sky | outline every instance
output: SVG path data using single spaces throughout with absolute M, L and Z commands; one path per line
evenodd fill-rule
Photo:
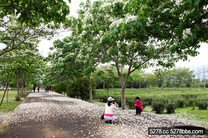
M 202 43 L 200 49 L 198 50 L 199 52 L 198 56 L 194 57 L 190 57 L 189 56 L 188 61 L 180 61 L 176 63 L 176 67 L 184 67 L 189 68 L 193 70 L 195 70 L 203 66 L 208 66 L 208 44 Z M 42 39 L 40 43 L 39 44 L 39 50 L 41 54 L 45 57 L 47 57 L 49 52 L 50 52 L 49 48 L 53 45 L 53 41 L 59 39 L 63 39 L 65 37 L 70 35 L 70 32 L 63 32 L 56 36 L 50 40 Z M 69 4 L 70 6 L 70 16 L 78 17 L 77 12 L 77 11 L 79 8 L 80 1 L 81 2 L 85 0 L 72 0 L 71 4 Z M 155 69 L 153 68 L 154 69 L 149 69 L 150 72 Z

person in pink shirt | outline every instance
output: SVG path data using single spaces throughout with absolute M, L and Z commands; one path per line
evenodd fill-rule
M 137 114 L 141 115 L 142 110 L 143 112 L 143 107 L 142 102 L 139 97 L 136 97 L 135 100 L 135 105 L 134 105 L 136 108 L 136 114 L 134 115 L 139 115 Z

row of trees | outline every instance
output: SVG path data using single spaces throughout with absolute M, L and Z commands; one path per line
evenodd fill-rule
M 66 27 L 70 25 L 65 24 L 67 20 L 67 16 L 69 13 L 69 7 L 64 0 L 59 0 L 46 1 L 38 0 L 32 1 L 18 0 L 1 0 L 0 5 L 0 85 L 4 87 L 6 86 L 6 89 L 3 95 L 0 105 L 1 105 L 5 96 L 6 91 L 8 95 L 8 86 L 17 87 L 17 96 L 23 96 L 25 91 L 29 91 L 29 87 L 31 88 L 33 85 L 38 84 L 42 77 L 45 70 L 46 62 L 44 61 L 37 48 L 40 38 L 50 38 L 59 32 L 59 29 L 68 28 Z
M 16 87 L 17 89 L 17 96 L 22 97 L 26 92 L 30 91 L 34 84 L 39 84 L 43 74 L 44 73 L 42 69 L 46 66 L 46 62 L 43 61 L 43 57 L 39 54 L 37 47 L 38 42 L 33 42 L 31 41 L 32 42 L 26 44 L 30 45 L 30 47 L 23 45 L 21 45 L 22 49 L 23 50 L 13 51 L 8 53 L 10 54 L 6 54 L 0 57 L 0 73 L 1 71 L 0 78 L 0 85 L 6 88 L 2 99 L 2 100 L 1 104 L 7 91 L 8 94 L 8 87 Z
M 199 80 L 195 78 L 194 71 L 191 70 L 187 68 L 173 68 L 175 69 L 165 70 L 157 70 L 153 72 L 155 73 L 147 73 L 144 71 L 136 71 L 130 75 L 127 83 L 127 87 L 130 88 L 138 88 L 157 87 L 200 87 L 200 86 L 202 82 Z M 93 73 L 93 77 L 95 81 L 97 84 L 97 88 L 107 89 L 108 92 L 110 88 L 120 88 L 119 78 L 116 74 L 116 72 L 115 68 L 107 66 L 104 66 L 99 68 Z M 126 74 L 127 70 L 124 70 L 124 77 Z
M 70 37 L 64 39 L 63 41 L 59 40 L 55 42 L 60 46 L 54 45 L 55 52 L 49 57 L 55 64 L 52 63 L 52 68 L 59 72 L 64 77 L 76 79 L 79 75 L 88 77 L 89 87 L 90 101 L 92 101 L 91 77 L 98 64 L 103 63 L 111 64 L 115 67 L 117 76 L 122 90 L 122 109 L 126 108 L 125 91 L 130 75 L 137 70 L 141 70 L 153 66 L 162 66 L 166 68 L 174 66 L 174 63 L 181 59 L 186 60 L 188 55 L 195 56 L 198 54 L 197 50 L 200 46 L 200 42 L 207 42 L 207 19 L 206 1 L 195 0 L 193 1 L 187 0 L 171 1 L 167 0 L 161 1 L 144 0 L 139 1 L 117 0 L 111 0 L 97 1 L 92 3 L 88 0 L 86 1 L 88 2 L 80 4 L 81 8 L 78 12 L 79 18 L 72 21 L 72 33 Z M 163 78 L 161 78 L 161 86 L 164 85 Z M 80 68 L 82 72 L 78 72 Z M 159 72 L 157 76 L 161 76 Z M 184 85 L 180 83 L 176 85 Z M 66 41 L 67 39 L 71 41 Z

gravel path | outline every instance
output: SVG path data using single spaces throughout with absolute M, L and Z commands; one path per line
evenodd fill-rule
M 116 122 L 112 125 L 103 123 L 105 122 L 99 118 L 103 112 L 103 108 L 97 105 L 76 99 L 70 98 L 59 94 L 54 92 L 47 93 L 41 92 L 43 93 L 30 93 L 26 102 L 20 104 L 18 109 L 4 132 L 0 134 L 0 137 L 31 138 L 39 138 L 43 137 L 47 138 L 56 137 L 68 137 L 72 138 L 85 137 L 127 137 L 131 138 L 135 137 L 140 138 L 146 137 L 150 137 L 147 131 L 148 127 L 166 127 L 182 125 L 191 125 L 173 118 L 168 118 L 164 116 L 144 112 L 141 116 L 134 116 L 134 110 L 124 110 L 126 111 L 117 110 L 115 114 L 118 118 Z

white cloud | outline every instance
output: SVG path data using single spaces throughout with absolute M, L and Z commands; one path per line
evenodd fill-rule
M 186 67 L 191 69 L 194 70 L 198 67 L 206 65 L 204 66 L 208 66 L 208 44 L 204 43 L 202 43 L 201 46 L 198 51 L 199 51 L 199 52 L 198 56 L 194 57 L 190 57 L 188 58 L 189 60 L 184 62 L 182 61 L 178 61 L 180 62 L 176 63 L 176 67 Z

